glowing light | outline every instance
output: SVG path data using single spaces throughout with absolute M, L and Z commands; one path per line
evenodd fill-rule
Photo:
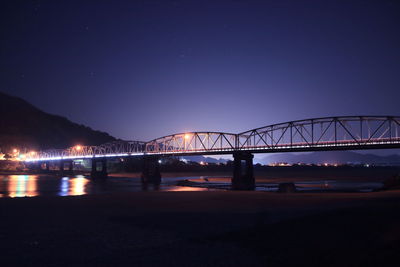
M 32 156 L 34 156 L 36 152 L 34 151 L 30 151 L 29 155 L 30 154 Z
M 63 177 L 61 181 L 60 190 L 59 195 L 62 196 L 68 196 L 68 194 L 70 189 L 69 182 L 69 178 L 67 177 Z
M 75 148 L 75 150 L 79 151 L 83 148 L 79 145 L 76 145 Z
M 18 150 L 17 149 L 13 149 L 13 153 L 18 153 Z
M 37 186 L 37 177 L 35 176 L 21 175 L 11 175 L 8 181 L 8 185 L 9 196 L 12 197 L 24 197 L 28 196 L 29 197 L 36 196 L 38 195 Z
M 26 196 L 33 197 L 38 195 L 37 184 L 37 176 L 27 176 L 26 174 L 27 184 L 27 189 Z
M 185 134 L 184 137 L 186 140 L 190 138 L 190 135 L 189 134 Z
M 85 187 L 88 182 L 89 182 L 88 179 L 87 179 L 82 176 L 77 176 L 76 178 L 72 179 L 69 180 L 70 184 L 69 182 L 70 190 L 69 195 L 81 195 L 85 194 Z
M 210 190 L 208 188 L 192 187 L 188 187 L 180 186 L 182 187 L 177 187 L 166 189 L 166 191 L 206 191 Z

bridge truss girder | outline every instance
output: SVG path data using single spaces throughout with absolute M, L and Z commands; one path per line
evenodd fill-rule
M 140 155 L 194 155 L 217 154 L 232 154 L 233 152 L 244 151 L 255 153 L 287 152 L 300 151 L 347 150 L 382 148 L 400 148 L 400 117 L 388 116 L 346 116 L 344 117 L 336 117 L 316 118 L 289 122 L 265 126 L 237 134 L 220 132 L 192 132 L 175 134 L 158 138 L 148 142 L 128 141 L 117 141 L 97 146 L 87 146 L 73 147 L 66 149 L 57 149 L 41 151 L 28 156 L 27 160 L 33 161 L 42 160 L 77 158 L 118 157 Z

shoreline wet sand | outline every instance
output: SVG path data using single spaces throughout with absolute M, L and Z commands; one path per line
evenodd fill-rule
M 387 191 L 368 193 L 302 193 L 286 194 L 255 192 L 216 191 L 212 192 L 141 192 L 65 197 L 0 198 L 0 249 L 4 266 L 202 266 L 283 266 L 291 265 L 312 266 L 389 266 L 392 259 L 396 261 L 400 250 L 400 231 L 398 226 L 400 222 L 400 191 Z

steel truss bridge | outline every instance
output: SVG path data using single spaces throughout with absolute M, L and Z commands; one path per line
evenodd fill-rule
M 169 135 L 148 142 L 130 141 L 118 141 L 95 146 L 77 146 L 65 149 L 54 149 L 28 153 L 25 161 L 42 161 L 74 159 L 120 157 L 155 155 L 163 156 L 174 155 L 178 156 L 193 155 L 233 154 L 239 152 L 258 153 L 344 150 L 375 149 L 400 148 L 400 116 L 345 116 L 343 117 L 330 117 L 307 119 L 270 125 L 246 131 L 238 134 L 221 132 L 192 132 Z

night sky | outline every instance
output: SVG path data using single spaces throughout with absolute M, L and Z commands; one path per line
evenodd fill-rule
M 72 121 L 85 124 L 95 129 L 105 131 L 118 138 L 147 141 L 154 138 L 178 132 L 202 130 L 238 132 L 274 123 L 323 116 L 354 115 L 399 115 L 400 43 L 400 3 L 396 1 L 313 1 L 154 1 L 2 1 L 0 15 L 1 24 L 0 63 L 0 91 L 22 97 L 44 111 L 68 117 Z

